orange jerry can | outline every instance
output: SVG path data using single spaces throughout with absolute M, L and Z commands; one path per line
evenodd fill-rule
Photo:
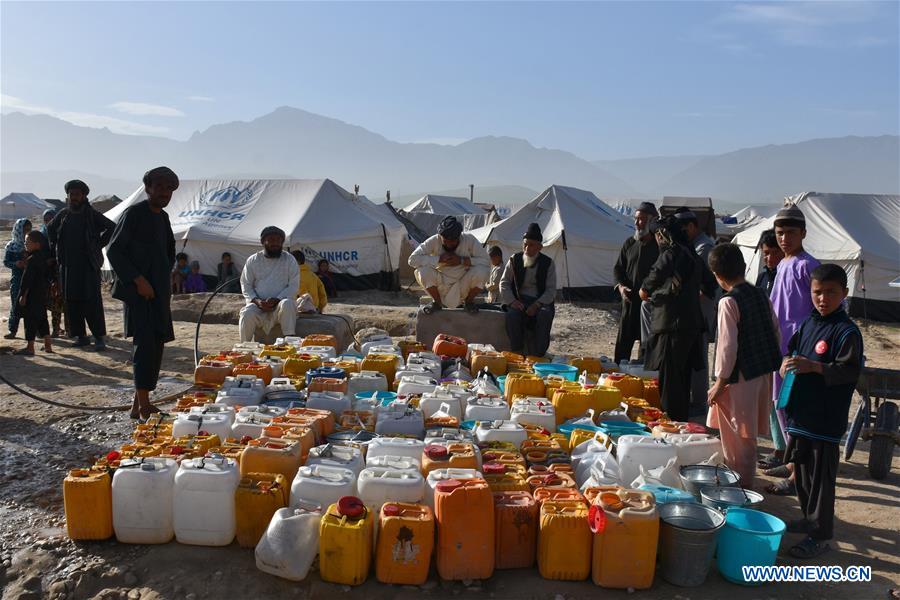
M 644 385 L 643 392 L 643 398 L 651 407 L 658 408 L 662 408 L 661 405 L 660 394 L 658 380 L 654 379 L 655 380 L 644 380 L 643 385 Z
M 485 480 L 493 493 L 506 492 L 529 492 L 530 489 L 524 477 L 518 469 L 522 467 L 518 465 L 507 465 L 495 462 L 483 463 L 482 470 Z
M 345 378 L 338 378 L 316 377 L 311 380 L 307 386 L 308 392 L 339 392 L 347 395 L 348 387 L 348 380 Z
M 281 437 L 285 440 L 296 440 L 301 446 L 301 451 L 303 462 L 305 462 L 309 452 L 316 444 L 315 431 L 309 427 L 292 427 L 285 430 Z
M 651 587 L 654 578 L 659 530 L 659 518 L 654 495 L 647 491 L 625 489 L 615 486 L 598 487 L 599 496 L 590 508 L 591 512 L 604 512 L 604 518 L 602 528 L 595 519 L 588 519 L 594 531 L 593 542 L 592 579 L 595 584 L 603 587 L 625 589 L 629 588 L 644 589 Z
M 438 482 L 435 488 L 435 515 L 437 530 L 436 564 L 439 575 L 447 580 L 486 579 L 493 574 L 495 559 L 495 531 L 493 497 L 487 483 L 481 479 L 459 480 L 450 479 Z
M 606 380 L 605 385 L 619 389 L 624 397 L 632 397 L 643 398 L 644 384 L 643 380 L 635 376 L 619 373 L 611 373 Z
M 406 340 L 402 340 L 397 343 L 401 351 L 404 361 L 406 361 L 411 353 L 427 352 L 427 349 L 424 344 L 417 341 Z
M 472 373 L 479 373 L 482 369 L 487 368 L 489 372 L 496 376 L 506 375 L 508 362 L 507 358 L 498 352 L 488 351 L 476 351 L 472 353 L 470 366 Z
M 336 353 L 338 351 L 337 342 L 335 336 L 326 334 L 311 334 L 303 339 L 301 346 L 329 346 L 335 349 Z
M 432 351 L 439 356 L 445 356 L 453 358 L 464 358 L 468 352 L 468 348 L 466 340 L 462 338 L 445 334 L 438 334 L 435 338 Z
M 270 384 L 273 377 L 273 373 L 272 366 L 267 363 L 253 361 L 251 362 L 238 364 L 233 367 L 233 376 L 244 375 L 251 375 L 260 378 L 266 385 Z
M 238 444 L 226 444 L 221 446 L 215 446 L 209 449 L 207 453 L 214 454 L 219 454 L 225 458 L 229 458 L 235 461 L 235 463 L 239 465 L 241 456 L 245 447 L 245 446 Z
M 423 450 L 421 471 L 423 476 L 427 477 L 430 472 L 439 469 L 456 468 L 477 470 L 479 466 L 474 446 L 470 443 L 460 442 L 461 443 L 437 444 L 429 444 Z
M 251 473 L 277 473 L 283 475 L 286 482 L 292 482 L 303 460 L 301 444 L 296 440 L 290 440 L 262 437 L 250 441 L 242 454 L 240 466 L 240 476 L 247 476 Z
M 213 357 L 202 357 L 194 372 L 194 383 L 204 383 L 216 385 L 220 385 L 224 383 L 225 379 L 232 374 L 233 367 L 233 363 L 225 360 L 217 360 Z
M 493 492 L 495 512 L 495 569 L 531 568 L 535 561 L 538 526 L 539 508 L 530 493 L 519 491 Z
M 569 487 L 556 487 L 551 486 L 547 487 L 537 487 L 532 494 L 538 504 L 542 503 L 549 500 L 554 501 L 577 502 L 583 503 L 587 506 L 588 504 L 584 497 L 577 489 Z
M 375 556 L 376 576 L 377 580 L 383 583 L 406 585 L 422 585 L 427 580 L 434 544 L 435 521 L 431 508 L 426 505 L 395 502 L 387 502 L 381 507 Z
M 391 354 L 381 354 L 369 353 L 362 361 L 360 365 L 360 371 L 376 371 L 382 373 L 388 382 L 394 382 L 396 378 L 397 363 L 398 359 L 397 355 Z
M 105 471 L 84 469 L 72 469 L 64 480 L 63 492 L 67 534 L 71 540 L 102 540 L 110 538 L 113 534 L 112 515 L 111 480 L 109 473 Z
M 246 476 L 242 477 L 235 492 L 236 538 L 241 547 L 250 548 L 255 547 L 262 535 L 266 530 L 272 517 L 277 510 L 288 506 L 289 496 L 289 488 L 282 474 L 262 473 L 250 473 Z
M 508 403 L 511 404 L 511 400 L 515 395 L 532 396 L 544 396 L 545 392 L 545 384 L 543 379 L 537 375 L 526 373 L 510 373 L 507 377 L 504 386 L 504 396 Z
M 360 585 L 366 580 L 371 566 L 374 531 L 374 517 L 360 499 L 352 496 L 344 496 L 336 503 L 331 505 L 321 519 L 319 542 L 319 574 L 323 581 L 348 585 Z
M 293 408 L 288 410 L 285 416 L 286 418 L 303 417 L 314 420 L 316 432 L 320 440 L 334 432 L 336 424 L 334 415 L 330 411 L 311 408 Z
M 588 506 L 582 502 L 570 501 L 546 500 L 541 504 L 537 559 L 540 574 L 544 579 L 582 581 L 591 575 L 592 534 L 587 517 L 589 512 Z
M 532 492 L 541 487 L 561 487 L 575 489 L 578 487 L 574 479 L 568 473 L 549 472 L 543 475 L 535 475 L 529 476 L 526 480 Z
M 570 365 L 576 367 L 579 373 L 584 372 L 591 374 L 599 374 L 603 372 L 602 365 L 599 358 L 588 357 L 583 356 L 570 359 Z

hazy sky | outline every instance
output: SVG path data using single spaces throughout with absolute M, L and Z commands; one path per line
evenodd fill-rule
M 253 119 L 285 104 L 357 124 L 393 140 L 455 142 L 484 135 L 524 137 L 535 145 L 569 150 L 587 159 L 723 152 L 745 147 L 833 136 L 899 134 L 900 79 L 898 2 L 740 3 L 713 2 L 485 3 L 179 3 L 0 2 L 2 111 L 45 112 L 79 124 L 183 139 L 215 123 Z

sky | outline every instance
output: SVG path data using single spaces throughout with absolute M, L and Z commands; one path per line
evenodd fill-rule
M 500 135 L 526 139 L 536 146 L 566 150 L 588 160 L 670 155 L 713 154 L 749 147 L 834 136 L 900 134 L 900 2 L 763 3 L 759 2 L 533 2 L 477 3 L 455 2 L 272 3 L 248 2 L 4 2 L 0 3 L 0 87 L 2 112 L 48 113 L 76 124 L 184 140 L 216 123 L 253 120 L 284 104 L 345 121 L 398 141 L 456 143 L 479 136 Z

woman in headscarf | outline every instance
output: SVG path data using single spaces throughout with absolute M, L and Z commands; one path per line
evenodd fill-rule
M 32 225 L 28 219 L 21 218 L 14 222 L 11 241 L 6 243 L 3 264 L 11 270 L 10 291 L 11 302 L 8 323 L 9 330 L 3 339 L 16 339 L 20 317 L 18 305 L 22 275 L 25 267 L 25 236 L 31 231 Z

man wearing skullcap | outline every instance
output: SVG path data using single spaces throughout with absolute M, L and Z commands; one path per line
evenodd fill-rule
M 445 307 L 456 308 L 463 302 L 467 312 L 478 312 L 474 300 L 476 295 L 481 292 L 490 272 L 490 261 L 483 247 L 473 235 L 463 232 L 462 224 L 453 216 L 449 216 L 440 223 L 437 234 L 429 238 L 419 245 L 409 257 L 408 263 L 415 271 L 416 279 L 432 298 L 432 302 L 422 309 L 429 314 Z
M 621 297 L 622 308 L 614 354 L 615 363 L 630 359 L 635 340 L 641 340 L 641 312 L 642 302 L 639 296 L 639 291 L 644 279 L 659 256 L 659 249 L 654 235 L 650 230 L 650 224 L 658 218 L 658 211 L 652 202 L 642 202 L 634 212 L 634 234 L 625 240 L 614 268 L 616 288 Z M 646 349 L 642 342 L 638 356 L 642 357 Z
M 552 259 L 541 252 L 543 239 L 540 227 L 537 223 L 530 223 L 523 237 L 523 251 L 512 255 L 505 266 L 500 283 L 500 300 L 506 311 L 506 327 L 511 347 L 514 352 L 543 357 L 549 348 L 552 324 L 555 314 L 556 278 L 556 268 Z
M 106 334 L 105 319 L 101 291 L 101 268 L 103 264 L 102 248 L 108 244 L 115 228 L 115 223 L 93 209 L 88 202 L 89 187 L 82 181 L 73 179 L 64 185 L 67 198 L 67 206 L 59 211 L 47 226 L 48 237 L 58 265 L 61 290 L 66 309 L 68 334 L 77 338 L 74 346 L 85 347 L 91 343 L 87 336 L 86 323 L 94 337 L 95 350 L 106 349 L 104 338 Z
M 261 231 L 260 240 L 264 249 L 249 257 L 244 265 L 241 276 L 241 290 L 247 304 L 241 309 L 239 320 L 240 338 L 242 342 L 253 341 L 256 329 L 261 327 L 267 335 L 276 323 L 280 324 L 282 335 L 295 335 L 297 313 L 294 298 L 300 286 L 300 273 L 295 257 L 282 249 L 286 236 L 284 231 L 275 226 L 267 226 Z
M 132 362 L 135 391 L 131 412 L 132 418 L 145 419 L 159 410 L 149 403 L 149 393 L 157 387 L 165 343 L 175 340 L 170 305 L 172 291 L 170 273 L 175 260 L 175 241 L 166 208 L 179 184 L 178 176 L 168 167 L 158 167 L 147 172 L 142 179 L 147 198 L 129 207 L 120 218 L 107 251 L 107 257 L 116 276 L 112 296 L 124 303 L 125 336 L 133 338 Z

